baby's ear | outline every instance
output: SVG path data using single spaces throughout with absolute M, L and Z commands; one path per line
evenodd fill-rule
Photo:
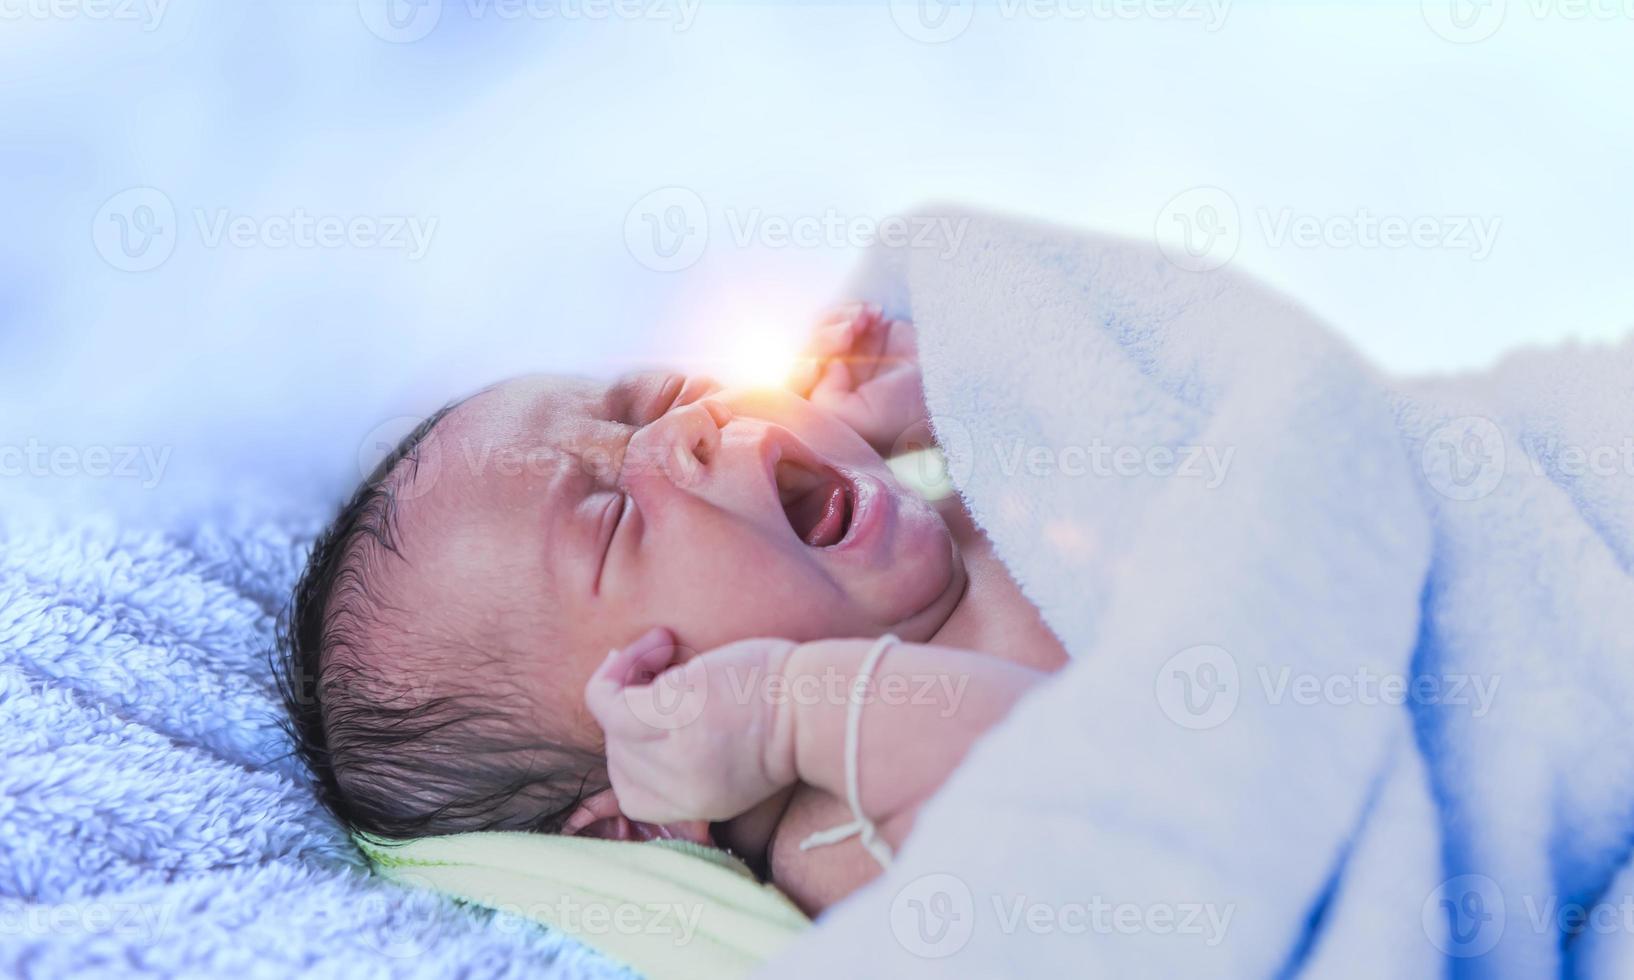
M 658 839 L 680 839 L 713 846 L 708 821 L 691 821 L 660 825 L 631 820 L 622 813 L 613 790 L 609 788 L 585 798 L 564 823 L 561 833 L 567 836 L 582 836 L 608 840 L 631 841 L 648 841 Z
M 562 828 L 562 834 L 568 836 L 582 836 L 613 840 L 636 840 L 643 839 L 635 834 L 634 822 L 622 814 L 613 791 L 609 788 L 585 798 L 567 819 Z

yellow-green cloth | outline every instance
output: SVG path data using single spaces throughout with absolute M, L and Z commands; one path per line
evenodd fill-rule
M 680 841 L 631 842 L 513 832 L 481 832 L 396 842 L 361 836 L 356 840 L 380 875 L 405 883 L 429 888 L 465 901 L 530 918 L 567 934 L 654 980 L 741 977 L 756 969 L 811 924 L 784 894 L 758 881 L 740 861 L 723 851 Z

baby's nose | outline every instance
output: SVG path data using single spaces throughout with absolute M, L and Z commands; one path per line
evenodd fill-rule
M 677 487 L 690 487 L 700 482 L 719 453 L 721 441 L 721 428 L 733 417 L 729 408 L 714 399 L 704 399 L 671 411 L 644 428 L 631 439 L 624 471 L 626 481 L 645 475 L 663 475 Z

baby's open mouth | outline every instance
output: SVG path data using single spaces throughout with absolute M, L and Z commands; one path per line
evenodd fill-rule
M 801 540 L 811 547 L 830 547 L 842 541 L 850 526 L 855 508 L 855 493 L 850 481 L 833 469 L 823 466 L 812 468 L 785 459 L 778 462 L 775 469 L 780 502 L 790 526 Z

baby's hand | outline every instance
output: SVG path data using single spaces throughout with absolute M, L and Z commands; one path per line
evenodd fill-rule
M 817 327 L 789 385 L 797 393 L 840 417 L 883 455 L 889 454 L 898 438 L 926 416 L 914 327 L 907 321 L 887 319 L 874 305 L 858 303 L 841 307 L 829 313 Z
M 586 685 L 586 705 L 604 731 L 609 777 L 624 813 L 632 819 L 655 823 L 702 819 L 722 820 L 734 817 L 795 782 L 792 718 L 770 694 L 795 643 L 779 640 L 746 640 L 687 658 L 667 629 L 655 628 L 624 649 L 611 652 Z

